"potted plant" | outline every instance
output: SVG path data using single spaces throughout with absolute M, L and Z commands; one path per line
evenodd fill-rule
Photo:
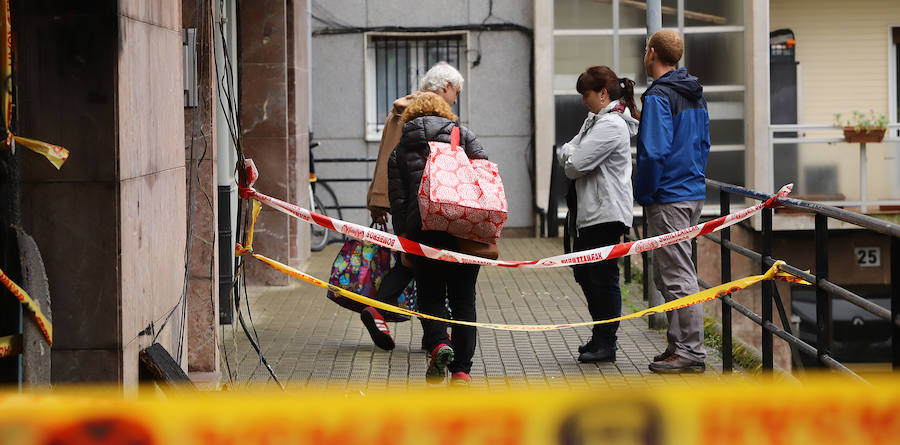
M 886 130 L 888 119 L 884 114 L 876 115 L 874 110 L 870 109 L 870 113 L 866 114 L 856 111 L 853 112 L 851 118 L 843 120 L 841 114 L 834 115 L 836 125 L 843 128 L 844 137 L 846 142 L 854 143 L 879 142 L 883 140 Z

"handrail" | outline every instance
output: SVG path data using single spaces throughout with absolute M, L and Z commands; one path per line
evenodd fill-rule
M 868 213 L 869 205 L 896 205 L 899 201 L 894 200 L 882 201 L 886 204 L 877 204 L 868 200 L 868 167 L 867 142 L 847 142 L 841 131 L 842 127 L 831 124 L 770 124 L 768 128 L 769 148 L 767 159 L 767 167 L 770 174 L 765 185 L 767 190 L 774 190 L 775 155 L 777 146 L 801 144 L 835 144 L 848 143 L 858 145 L 859 164 L 859 184 L 860 195 L 859 203 L 843 201 L 838 205 L 858 205 L 862 213 Z M 900 128 L 900 123 L 892 123 L 885 126 L 886 133 L 880 143 L 896 143 L 900 142 L 898 135 Z M 832 136 L 822 137 L 807 137 L 804 131 L 838 133 Z
M 843 127 L 836 126 L 832 124 L 770 124 L 768 128 L 772 131 L 779 131 L 783 132 L 787 131 L 810 130 L 839 130 Z M 900 123 L 892 123 L 887 125 L 886 129 L 900 128 Z
M 875 232 L 894 237 L 900 237 L 900 225 L 892 223 L 869 216 L 814 202 L 790 198 L 783 198 L 778 200 L 785 207 L 817 213 L 871 230 Z M 758 200 L 764 201 L 774 196 L 749 189 L 713 180 L 707 178 L 706 183 L 716 189 Z
M 811 283 L 816 283 L 827 292 L 830 294 L 838 296 L 851 303 L 885 320 L 891 320 L 891 311 L 870 301 L 825 279 L 818 280 L 816 276 L 786 263 L 779 265 L 779 270 L 788 273 Z M 777 261 L 769 257 L 763 260 L 761 255 L 749 249 L 729 241 L 724 241 L 717 237 L 708 234 L 702 236 L 710 240 L 744 256 L 756 261 L 764 261 L 768 267 L 772 265 Z M 900 319 L 894 322 L 900 327 Z
M 768 331 L 796 347 L 808 355 L 817 355 L 816 348 L 801 340 L 792 334 L 778 327 L 770 321 L 763 322 L 762 318 L 750 309 L 733 300 L 733 299 L 727 296 L 722 298 L 723 303 L 727 304 L 749 319 L 762 326 Z M 864 381 L 860 376 L 827 354 L 823 354 L 820 358 L 827 367 L 832 368 L 847 374 L 859 380 Z
M 812 283 L 816 290 L 816 335 L 814 341 L 802 340 L 799 333 L 793 332 L 786 317 L 781 298 L 772 282 L 762 290 L 762 311 L 758 314 L 729 297 L 722 298 L 722 337 L 723 371 L 731 371 L 732 309 L 761 327 L 762 342 L 763 370 L 770 371 L 774 368 L 772 338 L 777 337 L 790 345 L 794 359 L 798 360 L 797 352 L 816 358 L 820 365 L 845 373 L 859 380 L 863 379 L 833 357 L 831 349 L 832 335 L 831 297 L 841 298 L 874 315 L 889 322 L 893 342 L 900 342 L 900 225 L 823 204 L 790 198 L 778 199 L 780 205 L 802 211 L 815 216 L 815 245 L 816 275 L 786 263 L 779 264 L 779 270 Z M 890 237 L 891 308 L 885 308 L 830 281 L 828 266 L 828 218 L 847 222 L 874 233 Z M 771 256 L 773 230 L 772 225 L 773 209 L 764 209 L 762 217 L 762 242 L 760 252 L 739 245 L 731 241 L 730 228 L 722 228 L 719 236 L 703 235 L 708 239 L 720 245 L 722 282 L 731 280 L 731 264 L 729 252 L 735 252 L 748 258 L 766 270 L 776 262 Z M 731 194 L 757 200 L 768 200 L 772 195 L 743 187 L 707 179 L 708 188 L 719 190 L 722 215 L 730 213 Z M 900 371 L 900 349 L 894 347 L 891 362 L 895 371 Z M 784 328 L 779 328 L 773 321 L 774 309 L 776 307 Z M 708 288 L 708 284 L 698 278 L 698 284 Z

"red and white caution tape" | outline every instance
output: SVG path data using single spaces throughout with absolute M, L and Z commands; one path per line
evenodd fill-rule
M 447 319 L 409 310 L 388 304 L 347 290 L 314 277 L 289 266 L 254 252 L 252 244 L 255 225 L 261 206 L 259 202 L 254 202 L 251 223 L 245 247 L 238 243 L 235 250 L 236 256 L 249 255 L 258 260 L 281 272 L 363 304 L 384 311 L 447 323 L 500 330 L 535 332 L 596 325 L 637 318 L 651 314 L 662 313 L 719 298 L 734 293 L 763 280 L 774 279 L 803 284 L 809 283 L 779 270 L 784 261 L 776 261 L 765 274 L 742 278 L 687 296 L 656 306 L 629 314 L 605 320 L 582 322 L 534 325 L 491 323 Z
M 353 238 L 369 242 L 389 249 L 443 261 L 490 266 L 518 268 L 548 268 L 590 263 L 632 255 L 685 241 L 723 229 L 746 219 L 764 208 L 777 207 L 779 198 L 787 197 L 794 184 L 788 184 L 781 188 L 778 193 L 766 201 L 740 211 L 678 231 L 644 239 L 603 247 L 533 260 L 492 260 L 452 251 L 430 247 L 383 231 L 328 217 L 266 195 L 258 192 L 251 187 L 241 187 L 240 196 L 246 199 L 254 199 L 272 208 L 295 218 L 333 230 Z

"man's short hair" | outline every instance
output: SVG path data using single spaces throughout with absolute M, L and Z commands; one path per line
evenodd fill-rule
M 677 65 L 683 55 L 684 49 L 684 44 L 682 39 L 678 32 L 670 29 L 666 29 L 655 32 L 650 38 L 648 46 L 656 51 L 660 61 L 665 64 L 671 66 Z
M 442 61 L 437 63 L 425 74 L 420 83 L 420 91 L 441 92 L 446 86 L 449 82 L 452 87 L 462 89 L 464 81 L 463 77 L 456 68 Z

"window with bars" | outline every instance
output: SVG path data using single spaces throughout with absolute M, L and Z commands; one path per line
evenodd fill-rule
M 368 53 L 367 132 L 369 137 L 374 139 L 378 138 L 394 100 L 418 90 L 420 81 L 431 66 L 440 61 L 446 62 L 462 72 L 464 76 L 466 49 L 464 34 L 436 34 L 432 35 L 401 36 L 393 35 L 369 35 L 368 40 Z M 460 94 L 457 104 L 453 106 L 453 112 L 463 120 L 465 94 Z

